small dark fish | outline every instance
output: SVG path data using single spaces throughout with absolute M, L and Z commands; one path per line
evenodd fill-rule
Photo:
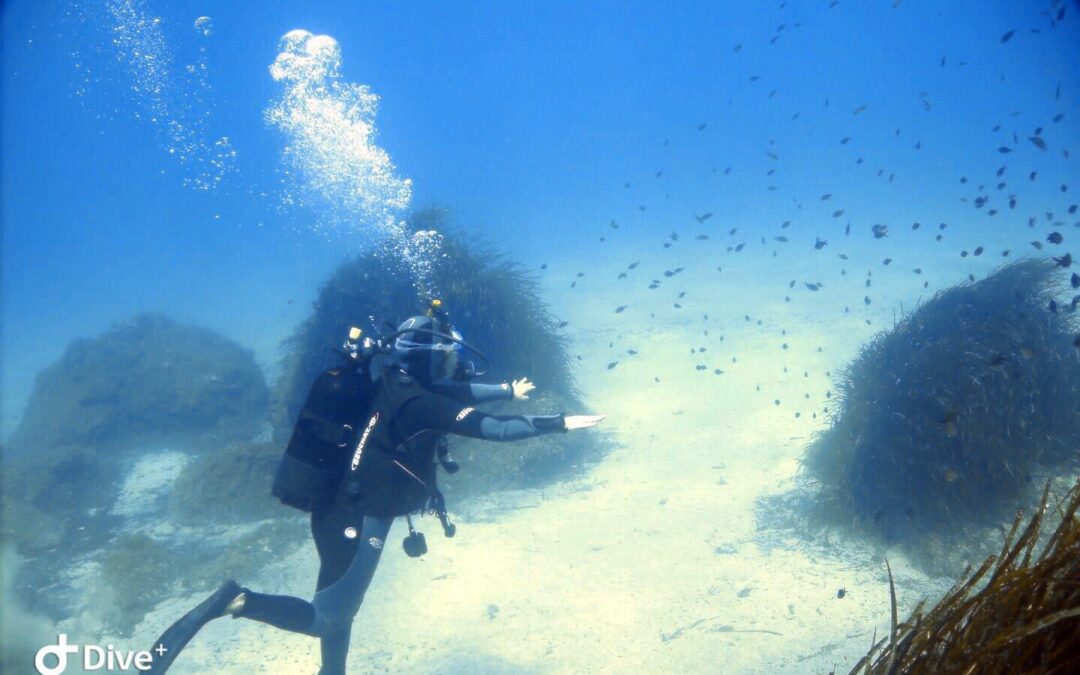
M 540 266 L 541 271 L 542 270 L 546 270 L 548 266 L 546 263 L 545 263 Z
M 1063 240 L 1063 236 L 1058 232 L 1052 232 L 1045 238 L 1048 242 L 1056 245 L 1061 244 Z
M 1053 314 L 1058 314 L 1058 306 L 1055 300 L 1051 299 L 1049 302 L 1048 307 L 1049 311 Z
M 694 216 L 698 223 L 703 223 L 707 220 L 712 217 L 713 213 L 711 212 L 707 212 L 700 215 L 695 214 Z
M 789 241 L 787 237 L 782 235 L 780 236 L 774 237 L 775 240 L 782 243 L 786 243 Z
M 1001 146 L 998 148 L 998 152 L 1002 154 L 1007 154 L 1012 152 L 1012 149 L 1007 146 Z
M 610 370 L 614 368 L 615 368 L 618 363 L 618 361 L 614 361 L 607 364 L 607 369 Z
M 1072 344 L 1075 348 L 1080 349 L 1080 334 L 1078 334 L 1074 339 Z
M 1068 268 L 1072 265 L 1072 260 L 1071 253 L 1066 253 L 1063 257 L 1053 257 L 1053 259 L 1057 264 L 1059 266 L 1063 268 Z
M 633 349 L 628 349 L 627 352 L 627 354 L 632 356 L 638 354 L 638 351 L 637 351 Z
M 876 240 L 888 236 L 888 226 L 880 224 L 876 224 L 872 226 L 872 232 Z
M 1031 136 L 1028 140 L 1038 148 L 1041 150 L 1046 150 L 1046 143 L 1041 137 L 1037 136 Z
M 887 265 L 891 264 L 892 260 L 892 258 L 885 258 L 883 261 L 883 265 L 887 266 Z
M 1077 289 L 1075 288 L 1080 288 L 1080 277 L 1077 273 L 1073 273 L 1070 280 L 1072 288 Z
M 1011 39 L 1014 34 L 1015 30 L 1009 30 L 1001 36 L 1000 41 L 1002 44 L 1007 43 Z
M 1064 117 L 1064 113 L 1059 113 L 1053 118 L 1052 122 L 1056 123 L 1060 122 Z
M 820 290 L 820 284 L 804 282 L 807 289 L 815 292 Z
M 568 325 L 568 321 L 560 321 L 558 325 L 559 328 L 563 328 L 567 326 Z
M 619 226 L 615 220 L 611 220 L 608 226 L 612 229 L 618 229 Z
M 738 53 L 742 48 L 742 43 L 740 43 L 735 45 L 733 49 L 734 53 Z
M 837 592 L 837 598 L 840 599 L 844 598 L 847 592 L 845 588 L 839 588 Z
M 842 209 L 833 212 L 832 217 L 835 218 L 841 217 L 845 212 L 846 211 Z
M 706 128 L 707 124 L 708 123 L 702 123 L 697 127 L 697 131 L 702 131 Z
M 740 244 L 736 246 L 734 250 L 737 252 L 739 252 L 744 249 L 745 243 L 740 243 Z
M 615 309 L 615 313 L 618 314 L 623 312 L 627 309 L 627 305 L 620 305 Z
M 586 274 L 583 272 L 579 272 L 575 275 L 579 278 L 583 277 Z
M 989 362 L 989 365 L 994 366 L 999 366 L 1005 363 L 1007 359 L 1006 355 L 998 354 L 993 357 Z
M 841 139 L 840 144 L 843 145 L 847 144 L 851 139 L 849 138 L 851 137 L 845 137 Z
M 984 252 L 984 248 L 981 246 L 979 246 L 974 249 L 973 254 L 975 257 L 980 256 Z
M 828 244 L 828 240 L 823 240 L 817 237 L 814 245 L 815 250 L 820 250 Z
M 822 195 L 821 195 L 820 199 L 823 201 L 827 201 L 832 196 L 831 193 L 826 193 Z
M 1042 243 L 1036 240 L 1037 241 L 1032 241 L 1031 244 L 1036 250 L 1040 250 L 1044 247 L 1042 247 Z
M 629 264 L 628 269 L 631 270 L 635 269 L 639 264 L 639 261 L 632 262 L 634 263 Z
M 1029 180 L 1033 182 L 1036 178 L 1038 174 L 1038 170 L 1032 170 L 1029 175 Z
M 848 254 L 839 254 L 839 257 L 844 260 L 848 260 L 850 258 L 846 255 Z
M 868 105 L 869 104 L 864 104 L 857 106 L 853 111 L 853 115 L 857 115 L 863 112 L 867 109 Z
M 696 240 L 702 241 L 710 239 L 708 238 L 710 237 L 706 234 L 701 234 L 696 237 Z
M 915 224 L 914 222 L 911 229 L 914 230 L 918 230 L 921 226 L 921 224 L 917 222 Z
M 868 297 L 870 296 L 864 296 L 864 304 L 868 306 L 871 304 L 871 299 Z

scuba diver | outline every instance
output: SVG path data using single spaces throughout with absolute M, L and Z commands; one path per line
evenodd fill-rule
M 458 470 L 446 446 L 446 434 L 503 442 L 594 427 L 604 415 L 489 415 L 471 406 L 492 400 L 526 399 L 535 386 L 526 378 L 503 384 L 482 384 L 469 381 L 487 371 L 477 368 L 474 357 L 487 358 L 464 340 L 435 299 L 426 315 L 411 317 L 386 339 L 361 338 L 361 330 L 353 328 L 342 351 L 347 365 L 329 369 L 316 378 L 276 475 L 273 491 L 285 504 L 310 512 L 312 533 L 320 564 L 314 596 L 310 601 L 296 597 L 258 593 L 228 579 L 218 590 L 165 631 L 150 650 L 154 657 L 150 673 L 164 673 L 189 641 L 208 621 L 230 614 L 321 639 L 321 675 L 344 675 L 353 621 L 370 584 L 395 517 L 406 516 L 409 532 L 402 544 L 407 555 L 417 558 L 428 550 L 423 534 L 414 530 L 411 515 L 426 511 L 437 515 L 447 538 L 457 531 L 448 518 L 443 497 L 436 484 L 436 462 L 451 474 Z

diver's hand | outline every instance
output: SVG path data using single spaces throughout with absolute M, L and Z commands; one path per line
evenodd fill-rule
M 606 415 L 577 415 L 575 416 L 564 416 L 564 423 L 567 431 L 589 428 L 595 426 L 601 421 L 606 418 Z
M 535 385 L 529 381 L 527 377 L 518 380 L 514 380 L 511 384 L 514 399 L 525 400 L 529 398 L 528 393 L 535 389 Z

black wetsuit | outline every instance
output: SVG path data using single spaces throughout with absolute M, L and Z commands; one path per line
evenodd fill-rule
M 393 520 L 393 515 L 363 513 L 344 500 L 338 499 L 312 513 L 311 526 L 320 564 L 315 596 L 310 602 L 293 596 L 266 595 L 245 589 L 244 607 L 236 616 L 257 620 L 287 630 L 321 638 L 322 665 L 319 675 L 344 675 L 352 623 L 372 579 Z M 447 382 L 433 386 L 441 394 L 418 388 L 397 411 L 395 434 L 431 447 L 421 453 L 433 458 L 435 445 L 443 434 L 450 434 L 495 441 L 511 441 L 566 430 L 562 415 L 540 416 L 493 416 L 471 408 L 468 404 L 513 397 L 509 385 L 485 385 Z M 409 376 L 395 369 L 389 373 L 391 383 L 410 380 Z

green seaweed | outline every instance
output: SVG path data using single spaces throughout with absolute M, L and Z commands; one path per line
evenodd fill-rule
M 129 635 L 131 630 L 174 584 L 180 570 L 180 558 L 164 544 L 143 533 L 121 535 L 109 544 L 101 561 L 101 578 L 111 592 L 106 621 L 123 635 Z
M 1080 441 L 1080 370 L 1070 336 L 1076 332 L 1077 315 L 1050 312 L 1047 305 L 1064 290 L 1059 275 L 1050 261 L 1027 259 L 1005 265 L 983 280 L 965 283 L 942 291 L 872 339 L 840 376 L 830 427 L 814 439 L 801 464 L 836 520 L 854 524 L 855 529 L 897 544 L 930 537 L 950 541 L 964 538 L 967 528 L 996 524 L 1031 494 L 1035 473 L 1076 466 Z
M 270 487 L 282 449 L 272 442 L 229 446 L 216 453 L 206 453 L 194 458 L 186 464 L 169 492 L 168 505 L 169 517 L 177 523 L 191 525 L 249 522 L 279 516 L 279 502 L 270 495 Z
M 1036 559 L 1031 558 L 1046 514 L 1050 486 L 1048 482 L 1038 506 L 1020 538 L 1012 541 L 1023 516 L 1020 512 L 998 555 L 990 556 L 974 574 L 969 570 L 936 605 L 924 613 L 921 602 L 907 621 L 897 625 L 891 569 L 889 575 L 893 620 L 889 638 L 876 643 L 851 671 L 881 674 L 906 673 L 1063 673 L 1080 671 L 1080 546 L 1080 480 L 1056 507 L 1061 520 Z

